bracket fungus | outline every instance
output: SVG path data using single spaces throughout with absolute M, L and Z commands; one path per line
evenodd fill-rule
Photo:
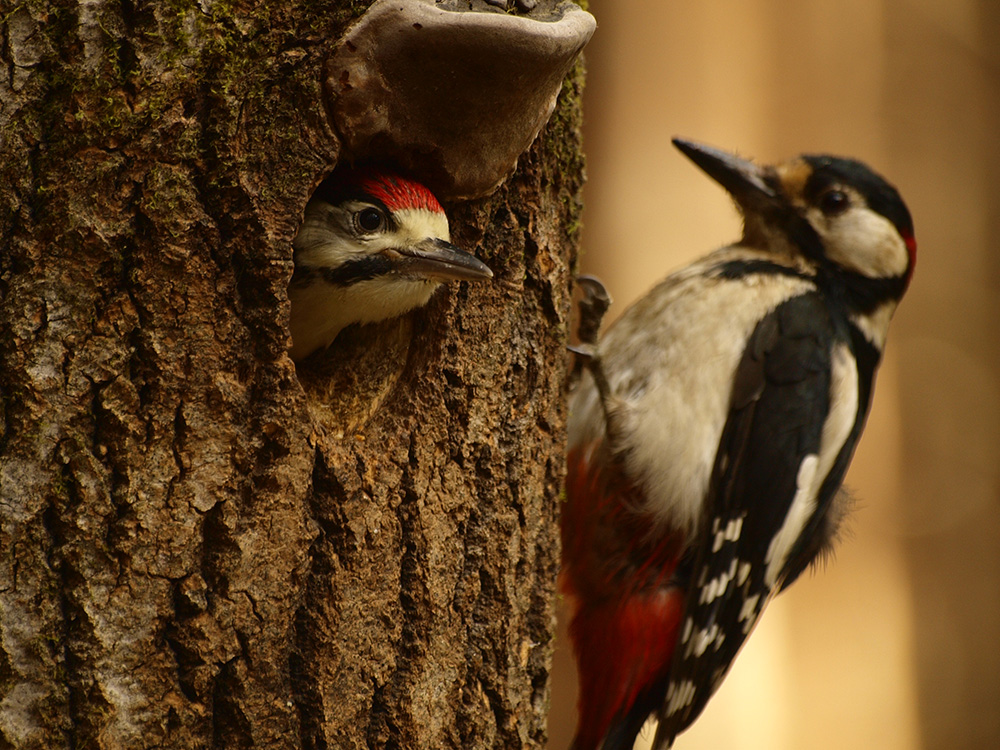
M 593 17 L 571 2 L 557 1 L 519 4 L 530 12 L 519 15 L 501 11 L 485 0 L 377 0 L 339 42 L 325 68 L 324 91 L 329 115 L 343 147 L 343 159 L 386 161 L 420 175 L 439 197 L 450 199 L 479 197 L 491 192 L 514 171 L 518 158 L 531 144 L 553 111 L 563 80 L 597 25 Z

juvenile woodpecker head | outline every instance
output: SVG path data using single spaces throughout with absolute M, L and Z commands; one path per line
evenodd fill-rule
M 451 244 L 447 217 L 433 194 L 423 185 L 393 174 L 369 168 L 338 172 L 320 186 L 306 208 L 303 223 L 294 241 L 294 271 L 289 290 L 291 305 L 292 358 L 298 360 L 331 343 L 343 327 L 353 323 L 369 323 L 394 317 L 426 304 L 442 281 L 491 279 L 492 271 L 474 256 Z
M 673 139 L 678 148 L 731 194 L 745 216 L 743 245 L 783 253 L 802 259 L 822 276 L 834 277 L 848 287 L 851 303 L 869 313 L 878 305 L 898 303 L 908 285 L 916 260 L 916 245 L 911 215 L 896 189 L 862 162 L 826 155 L 805 155 L 774 166 L 760 166 L 729 153 L 689 141 Z

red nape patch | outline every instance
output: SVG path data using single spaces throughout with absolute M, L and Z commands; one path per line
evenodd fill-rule
M 430 190 L 421 184 L 397 175 L 369 168 L 354 171 L 354 181 L 364 193 L 382 202 L 390 212 L 406 209 L 423 209 L 443 214 L 443 208 Z
M 911 277 L 915 268 L 917 253 L 917 245 L 915 237 L 911 234 L 905 234 L 903 238 L 907 248 L 909 257 L 909 267 L 908 272 Z

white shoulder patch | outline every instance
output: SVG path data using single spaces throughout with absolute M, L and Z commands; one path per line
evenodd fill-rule
M 793 547 L 816 507 L 818 493 L 851 432 L 858 415 L 858 374 L 856 364 L 846 344 L 836 345 L 831 354 L 830 408 L 823 426 L 818 454 L 807 455 L 801 462 L 797 477 L 797 490 L 780 529 L 770 543 L 766 558 L 765 583 L 770 587 L 774 587 Z

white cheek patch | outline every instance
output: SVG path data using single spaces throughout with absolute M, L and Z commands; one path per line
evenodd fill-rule
M 823 219 L 814 226 L 826 228 L 820 230 L 828 258 L 844 268 L 870 278 L 889 278 L 902 276 L 906 273 L 909 263 L 909 255 L 905 242 L 894 225 L 887 218 L 865 207 L 855 207 L 831 219 Z

